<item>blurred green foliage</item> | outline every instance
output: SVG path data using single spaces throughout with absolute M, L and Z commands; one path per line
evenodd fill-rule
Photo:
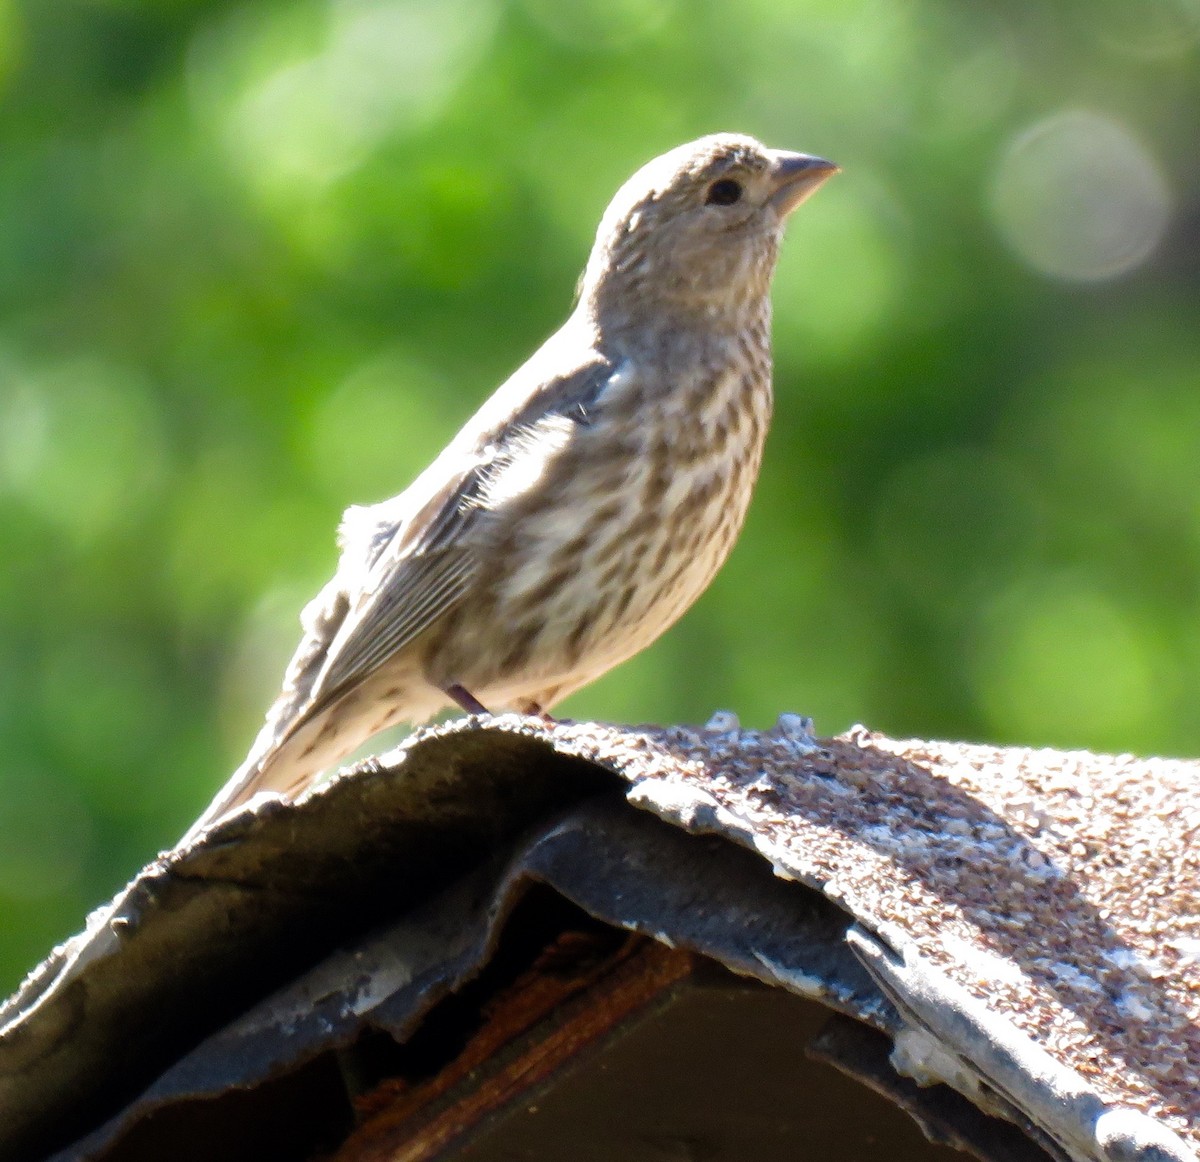
M 783 709 L 811 713 L 825 732 L 859 721 L 897 733 L 1142 751 L 1200 753 L 1200 261 L 1200 2 L 875 0 L 581 0 L 0 0 L 0 973 L 5 987 L 192 819 L 243 754 L 296 639 L 298 609 L 331 572 L 340 509 L 396 493 L 566 312 L 601 209 L 636 165 L 682 140 L 723 128 L 836 158 L 846 171 L 795 216 L 776 283 L 777 415 L 756 505 L 735 557 L 698 607 L 656 647 L 570 701 L 565 714 L 635 721 L 702 720 L 721 706 L 762 727 Z

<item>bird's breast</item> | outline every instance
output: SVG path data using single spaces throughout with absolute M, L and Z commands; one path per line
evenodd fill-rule
M 647 645 L 677 619 L 703 591 L 732 548 L 744 520 L 759 467 L 771 408 L 769 356 L 731 361 L 688 382 L 645 385 L 635 407 L 605 409 L 558 459 L 536 504 L 524 508 L 503 579 L 498 577 L 498 616 L 518 634 L 538 642 L 531 652 L 561 672 L 585 668 L 599 673 Z

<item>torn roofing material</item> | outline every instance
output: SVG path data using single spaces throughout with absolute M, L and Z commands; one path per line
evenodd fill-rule
M 57 951 L 0 1013 L 0 1153 L 30 1156 L 57 1132 L 111 1134 L 140 1107 L 231 1080 L 230 1061 L 278 1072 L 280 1042 L 262 1034 L 285 1013 L 293 1033 L 316 1015 L 327 1039 L 339 1025 L 313 998 L 342 996 L 345 1037 L 383 1010 L 405 1015 L 390 1031 L 400 1035 L 423 1010 L 409 978 L 382 971 L 418 948 L 393 934 L 363 1002 L 353 965 L 326 958 L 339 944 L 383 923 L 410 924 L 473 868 L 493 886 L 483 893 L 493 927 L 521 878 L 541 878 L 607 921 L 696 949 L 742 972 L 812 996 L 891 1035 L 895 1065 L 921 1082 L 945 1080 L 987 1112 L 1013 1118 L 1059 1158 L 1192 1158 L 1200 1136 L 1200 956 L 1200 790 L 1197 764 L 896 742 L 858 730 L 815 748 L 787 716 L 775 732 L 740 731 L 727 717 L 718 729 L 545 725 L 514 717 L 456 724 L 420 734 L 399 752 L 336 778 L 294 807 L 266 802 L 153 864 L 74 941 Z M 625 806 L 598 808 L 588 860 L 553 859 L 556 813 L 599 794 L 613 800 L 624 790 L 629 801 L 667 821 L 650 846 L 675 855 L 655 867 L 635 855 L 646 825 Z M 701 875 L 730 857 L 699 851 L 684 832 L 715 834 L 759 853 L 752 865 L 801 884 Z M 449 987 L 486 953 L 488 924 L 471 949 L 424 943 L 446 966 L 439 988 Z M 696 909 L 669 888 L 678 867 L 691 867 L 684 881 L 723 901 L 720 908 Z M 326 974 L 316 994 L 306 973 Z M 740 884 L 733 900 L 719 885 Z M 307 1051 L 293 1036 L 286 1052 Z
M 1046 1078 L 1041 1114 L 1027 1106 L 1034 1094 L 1007 1094 L 1036 1122 L 1069 1105 L 1078 1124 L 1059 1127 L 1074 1157 L 1130 1157 L 1091 1138 L 1115 1133 L 1116 1116 L 1097 1128 L 1091 1122 L 1109 1107 L 1146 1116 L 1147 1141 L 1160 1129 L 1200 1146 L 1200 763 L 891 740 L 858 728 L 815 749 L 789 729 L 765 733 L 668 728 L 613 735 L 582 725 L 563 749 L 616 766 L 631 783 L 630 800 L 690 829 L 716 832 L 755 849 L 781 873 L 812 886 L 850 913 L 890 953 L 872 969 L 884 985 L 882 966 L 898 959 L 908 967 L 910 990 L 921 979 L 941 1007 L 956 1003 L 979 1014 L 969 1039 L 988 1041 L 1001 1024 L 1036 1053 L 1016 1068 Z M 1006 1093 L 1003 1079 L 980 1067 L 987 1088 Z
M 400 918 L 333 954 L 205 1040 L 162 1073 L 144 1092 L 61 1158 L 91 1157 L 141 1119 L 180 1102 L 211 1099 L 232 1088 L 250 1089 L 330 1050 L 354 1043 L 365 1028 L 407 1042 L 437 1002 L 479 974 L 493 955 L 502 927 L 531 884 L 543 884 L 603 922 L 712 957 L 741 974 L 772 982 L 780 970 L 807 995 L 843 1013 L 868 1014 L 875 1028 L 888 1028 L 895 1015 L 844 941 L 848 918 L 818 895 L 774 877 L 760 859 L 718 838 L 689 836 L 612 798 L 594 798 L 550 817 L 507 850 Z
M 428 899 L 545 814 L 616 784 L 613 774 L 521 738 L 469 732 L 413 750 L 400 778 L 370 762 L 352 779 L 335 780 L 298 810 L 276 800 L 226 821 L 186 848 L 164 854 L 145 868 L 111 903 L 90 915 L 86 930 L 57 948 L 0 1010 L 0 1156 L 39 1157 L 48 1142 L 66 1140 L 132 1097 L 188 1047 L 382 917 L 401 915 Z

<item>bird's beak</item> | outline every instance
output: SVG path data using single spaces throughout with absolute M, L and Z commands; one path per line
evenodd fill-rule
M 840 171 L 840 167 L 830 161 L 810 155 L 773 150 L 773 162 L 770 178 L 774 190 L 768 199 L 781 220 L 785 218 L 822 185 L 829 178 Z

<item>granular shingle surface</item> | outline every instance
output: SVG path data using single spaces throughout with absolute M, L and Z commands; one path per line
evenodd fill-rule
M 819 889 L 885 938 L 902 938 L 966 990 L 1088 1081 L 1102 1097 L 1157 1118 L 1196 1145 L 1200 1137 L 1200 763 L 894 740 L 858 728 L 811 749 L 787 729 L 612 728 L 590 724 L 537 727 L 525 720 L 497 719 L 496 727 L 543 735 L 559 749 L 611 766 L 633 783 L 633 800 L 687 826 L 720 831 L 755 847 L 781 871 Z M 696 802 L 713 804 L 699 818 Z

